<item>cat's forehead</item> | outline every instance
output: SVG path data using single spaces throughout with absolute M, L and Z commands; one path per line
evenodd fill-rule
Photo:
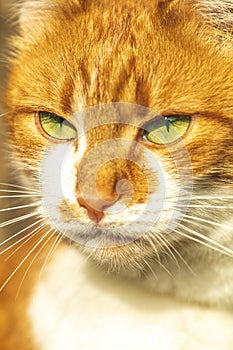
M 193 8 L 189 2 L 183 2 L 176 8 L 176 1 L 157 2 L 153 1 L 136 3 L 131 0 L 126 1 L 112 2 L 112 7 L 106 0 L 94 1 L 73 1 L 54 0 L 43 7 L 43 1 L 35 2 L 37 9 L 32 7 L 34 2 L 26 2 L 25 17 L 30 5 L 34 15 L 27 17 L 29 21 L 38 15 L 38 20 L 33 22 L 33 31 L 22 32 L 20 40 L 16 44 L 19 53 L 12 77 L 17 88 L 16 95 L 21 95 L 17 103 L 25 107 L 50 110 L 59 115 L 73 114 L 87 107 L 101 103 L 122 102 L 136 103 L 152 108 L 158 112 L 179 112 L 184 110 L 188 113 L 205 110 L 213 83 L 216 89 L 220 88 L 220 78 L 227 86 L 232 74 L 229 63 L 230 59 L 229 54 L 225 57 L 218 53 L 220 49 L 209 43 L 211 38 L 209 29 L 197 19 Z M 174 9 L 170 8 L 170 12 L 161 5 L 174 4 Z M 222 70 L 220 66 L 229 67 L 229 72 Z M 222 80 L 222 74 L 227 77 Z M 213 75 L 213 80 L 208 79 Z M 207 67 L 206 59 L 209 63 Z

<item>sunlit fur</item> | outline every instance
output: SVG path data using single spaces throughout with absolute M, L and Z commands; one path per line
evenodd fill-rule
M 22 350 L 28 336 L 42 350 L 57 350 L 58 335 L 62 333 L 64 317 L 67 321 L 71 349 L 80 348 L 73 330 L 85 323 L 82 317 L 76 322 L 79 307 L 77 286 L 82 285 L 87 292 L 92 288 L 82 269 L 86 256 L 90 257 L 90 277 L 94 265 L 102 266 L 104 270 L 130 279 L 136 277 L 141 287 L 188 302 L 222 308 L 233 308 L 233 188 L 232 149 L 233 111 L 233 38 L 233 2 L 204 0 L 136 1 L 130 0 L 113 2 L 105 0 L 93 1 L 60 0 L 48 1 L 24 1 L 19 8 L 18 34 L 12 38 L 8 87 L 6 97 L 8 127 L 12 151 L 13 166 L 19 170 L 21 185 L 1 185 L 5 195 L 29 196 L 27 204 L 18 204 L 21 209 L 34 209 L 24 215 L 5 221 L 0 228 L 32 218 L 28 226 L 19 230 L 2 244 L 2 255 L 13 261 L 11 270 L 2 262 L 5 271 L 2 279 L 3 301 L 14 293 L 18 294 L 20 307 L 11 312 L 12 322 L 20 335 Z M 140 105 L 154 111 L 156 115 L 192 115 L 191 126 L 182 139 L 166 147 L 150 143 L 140 136 L 140 131 L 147 119 L 135 122 L 135 115 L 127 113 L 123 125 L 101 123 L 91 129 L 77 142 L 60 143 L 49 140 L 39 126 L 38 111 L 54 113 L 73 122 L 79 131 L 83 128 L 82 122 L 75 124 L 75 117 L 88 108 L 114 102 Z M 100 163 L 108 151 L 110 158 L 122 149 L 126 159 L 112 160 L 100 168 L 95 184 L 102 201 L 116 201 L 116 181 L 126 179 L 132 184 L 134 191 L 125 211 L 112 215 L 105 214 L 97 231 L 85 208 L 77 200 L 82 190 L 87 193 L 93 184 L 88 181 L 93 177 L 97 157 L 87 155 L 96 147 L 112 139 L 129 141 L 138 145 L 133 158 L 127 158 L 132 148 L 126 142 L 121 146 L 119 142 L 98 153 Z M 127 244 L 117 244 L 121 238 L 133 236 L 132 224 L 124 231 L 125 223 L 138 215 L 150 197 L 157 203 L 162 199 L 165 203 L 157 224 L 144 233 L 144 229 L 150 222 L 153 212 L 147 210 L 137 223 L 143 234 Z M 65 189 L 65 202 L 58 192 L 60 169 L 57 160 L 67 150 L 68 155 L 61 181 Z M 77 244 L 81 230 L 76 229 L 78 220 L 89 225 L 82 233 L 92 244 Z M 18 324 L 23 304 L 28 312 L 24 326 Z M 14 349 L 14 337 L 7 340 L 6 331 L 2 336 L 9 349 Z M 83 160 L 86 168 L 83 177 L 78 182 L 77 174 Z M 104 246 L 107 229 L 115 235 L 110 235 L 113 245 Z M 127 336 L 126 349 L 134 349 L 134 342 Z M 102 237 L 100 246 L 92 243 L 97 233 Z M 109 109 L 109 115 L 105 115 L 106 120 L 113 118 L 115 108 Z M 43 303 L 49 311 L 47 317 L 40 311 Z M 201 307 L 193 306 L 198 317 L 202 317 Z M 70 241 L 68 232 L 75 232 L 74 242 Z M 65 346 L 67 339 L 64 334 L 59 346 Z M 143 338 L 145 331 L 139 341 L 139 349 L 143 348 Z M 121 307 L 114 301 L 116 315 Z M 171 233 L 166 231 L 169 223 L 173 224 Z M 98 294 L 103 304 L 105 292 Z M 57 332 L 49 327 L 57 322 Z M 146 173 L 147 163 L 151 166 L 151 173 Z M 226 350 L 233 339 L 226 339 Z M 69 270 L 78 264 L 77 273 Z M 71 312 L 73 307 L 77 312 L 72 319 Z M 118 277 L 123 289 L 126 282 Z M 62 311 L 56 315 L 57 304 Z M 9 313 L 3 308 L 4 318 Z M 167 189 L 162 197 L 164 183 Z M 48 273 L 43 280 L 43 270 Z M 98 274 L 103 278 L 102 272 L 94 270 Z M 183 185 L 185 192 L 178 192 Z M 13 203 L 11 210 L 18 210 Z M 142 311 L 142 319 L 148 319 Z M 178 215 L 172 216 L 175 208 Z M 152 184 L 150 193 L 148 182 Z M 137 321 L 133 325 L 137 331 Z M 98 331 L 93 333 L 98 339 Z

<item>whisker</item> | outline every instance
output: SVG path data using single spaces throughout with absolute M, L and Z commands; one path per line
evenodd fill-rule
M 175 229 L 174 232 L 178 233 L 177 234 L 189 239 L 198 243 L 206 247 L 225 255 L 228 256 L 232 257 L 232 252 L 231 254 L 227 253 L 221 249 L 220 249 L 205 242 L 204 242 L 201 240 L 189 235 L 182 232 L 179 232 L 179 231 Z
M 10 187 L 23 189 L 33 192 L 38 192 L 36 193 L 40 192 L 36 190 L 25 186 L 13 184 L 11 183 L 0 182 L 0 185 L 3 186 L 8 186 Z
M 0 192 L 7 193 L 11 193 L 26 194 L 26 195 L 33 194 L 38 195 L 38 192 L 27 191 L 17 190 L 16 190 L 0 189 Z
M 201 217 L 198 217 L 190 215 L 185 215 L 185 218 L 182 220 L 185 221 L 193 223 L 193 220 L 196 221 L 203 222 L 211 225 L 215 225 L 215 226 L 223 228 L 230 229 L 231 229 L 232 231 L 233 227 L 228 225 L 218 223 L 218 222 L 208 220 L 200 218 Z M 186 218 L 191 219 L 193 219 L 191 220 L 186 220 Z
M 37 197 L 41 197 L 41 195 L 37 194 L 24 194 L 26 195 L 22 194 L 24 195 L 14 195 L 4 196 L 0 195 L 0 199 L 4 199 L 11 198 L 9 199 L 16 198 L 22 198 Z M 5 192 L 7 191 L 2 191 Z
M 0 256 L 1 255 L 10 250 L 21 242 L 26 241 L 18 248 L 20 248 L 31 239 L 34 235 L 34 233 L 40 232 L 38 231 L 45 226 L 47 225 L 44 223 L 37 227 L 32 231 L 21 238 L 15 242 L 13 243 L 9 246 L 0 252 Z M 40 222 L 36 222 L 34 225 L 30 225 L 33 226 L 34 226 Z M 14 253 L 19 250 L 17 248 L 14 252 Z M 29 238 L 27 241 L 28 236 Z M 17 235 L 19 234 L 18 232 Z M 24 230 L 25 232 L 25 229 Z M 22 234 L 22 231 L 21 232 Z
M 45 269 L 49 259 L 51 256 L 55 251 L 59 245 L 62 239 L 63 235 L 62 233 L 58 233 L 56 238 L 53 244 L 48 253 L 43 265 L 39 274 L 38 280 L 40 280 L 43 273 Z M 54 234 L 56 232 L 55 230 Z
M 17 291 L 16 298 L 17 299 L 20 293 L 20 291 L 22 287 L 24 281 L 29 271 L 33 264 L 40 254 L 45 247 L 53 237 L 53 235 L 52 235 L 50 236 L 49 236 L 40 248 L 33 258 L 25 272 L 20 283 Z M 53 233 L 57 230 L 50 228 L 43 238 L 45 238 L 53 229 Z
M 173 279 L 175 279 L 174 275 L 168 270 L 164 264 L 162 264 L 162 263 L 159 259 L 159 261 L 156 259 L 157 262 L 162 269 Z M 145 264 L 145 261 L 144 262 Z M 148 267 L 148 264 L 147 265 Z
M 210 196 L 202 195 L 197 195 L 193 194 L 191 200 L 219 200 L 221 199 L 221 195 L 220 194 L 218 195 L 208 195 Z M 233 196 L 231 195 L 224 195 L 224 199 L 233 199 Z
M 10 112 L 6 112 L 2 114 L 0 114 L 0 118 L 7 116 L 9 113 Z M 5 64 L 5 61 L 4 61 L 0 59 L 0 62 L 3 63 L 4 62 Z
M 169 246 L 170 244 L 171 249 L 176 253 L 179 258 L 192 274 L 195 275 L 195 273 L 188 263 L 187 262 L 182 256 L 180 253 L 168 239 L 167 239 L 163 234 L 162 239 L 166 241 Z M 180 271 L 180 266 L 178 263 L 178 267 Z
M 153 250 L 153 251 L 156 255 L 156 257 L 159 263 L 161 263 L 160 258 L 160 257 L 156 243 L 154 241 L 150 235 L 149 234 L 147 238 L 148 240 L 148 241 L 150 244 Z
M 231 249 L 224 246 L 218 242 L 208 237 L 189 228 L 182 224 L 179 225 L 179 226 L 184 228 L 184 229 L 197 237 L 202 239 L 208 242 L 213 245 L 211 246 L 214 250 L 217 246 L 219 250 L 219 251 L 232 257 L 233 255 L 233 251 Z M 185 220 L 188 222 L 191 222 L 189 221 Z
M 34 213 L 31 213 L 17 217 L 13 219 L 8 220 L 0 224 L 0 228 L 3 228 L 10 225 L 24 220 L 32 217 L 38 215 L 38 213 L 36 212 L 32 212 Z
M 156 280 L 158 280 L 158 277 L 153 269 L 149 263 L 149 262 L 146 261 L 146 259 L 143 259 L 143 263 L 147 266 L 150 271 L 155 279 Z M 160 266 L 165 267 L 163 266 L 162 266 L 161 262 L 157 261 L 157 260 L 156 258 L 157 264 L 158 262 Z
M 188 263 L 182 256 L 176 248 L 172 246 L 172 248 L 180 259 L 190 272 L 192 275 L 196 275 L 196 274 L 189 264 Z
M 0 209 L 0 212 L 4 212 L 9 211 L 17 210 L 25 208 L 29 208 L 37 206 L 41 203 L 39 202 L 35 202 L 37 203 L 33 203 L 25 205 L 18 206 L 5 208 L 4 209 Z
M 154 250 L 154 251 L 156 255 L 156 261 L 162 269 L 164 269 L 168 274 L 171 278 L 175 278 L 174 277 L 171 273 L 164 265 L 161 261 L 160 256 L 158 252 L 158 250 L 155 243 L 154 242 L 149 235 L 148 238 L 147 238 L 150 244 Z M 156 277 L 155 273 L 151 267 L 147 262 L 145 258 L 144 260 L 143 260 L 146 266 L 148 266 L 148 267 L 153 274 L 156 278 L 157 280 L 157 275 Z M 156 238 L 157 240 L 157 237 Z
M 171 243 L 163 236 L 159 234 L 156 237 L 156 239 L 160 241 L 165 248 L 165 249 L 170 255 L 174 261 L 178 268 L 179 270 L 180 268 L 180 266 L 174 254 L 171 249 Z
M 3 290 L 9 282 L 19 270 L 22 266 L 41 243 L 43 240 L 48 234 L 48 233 L 50 230 L 40 239 L 39 240 L 33 247 L 26 255 L 23 259 L 10 275 L 2 285 L 0 288 L 0 292 L 4 291 Z
M 200 205 L 196 204 L 192 205 L 188 204 L 189 205 L 183 204 L 185 205 L 179 204 L 178 203 L 177 207 L 186 207 L 188 206 L 190 208 L 208 208 L 212 209 L 210 208 L 219 209 L 232 209 L 233 207 L 233 206 L 228 206 L 216 205 L 212 204 L 214 205 L 206 205 L 204 204 Z

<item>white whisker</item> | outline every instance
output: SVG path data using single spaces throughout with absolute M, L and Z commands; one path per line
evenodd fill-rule
M 151 246 L 153 250 L 153 251 L 156 255 L 156 257 L 159 263 L 161 262 L 160 260 L 160 256 L 158 252 L 158 248 L 156 244 L 150 235 L 148 235 L 147 239 Z
M 49 259 L 51 256 L 55 251 L 59 245 L 62 239 L 63 235 L 62 233 L 58 233 L 56 238 L 53 244 L 48 253 L 43 265 L 39 274 L 38 280 L 40 280 L 44 270 L 45 270 L 47 264 Z M 53 232 L 56 233 L 56 232 L 57 231 Z
M 162 269 L 163 269 L 167 272 L 170 277 L 174 278 L 174 277 L 171 273 L 164 265 L 161 261 L 160 256 L 158 252 L 158 249 L 155 242 L 154 242 L 150 236 L 149 235 L 147 239 L 153 249 L 153 250 L 156 255 L 156 261 Z M 149 267 L 150 271 L 152 271 L 154 276 L 154 272 L 150 266 L 147 262 L 145 258 L 143 261 L 145 265 Z M 156 239 L 158 238 L 157 236 Z M 163 241 L 162 244 L 164 243 Z
M 0 186 L 6 186 L 16 188 L 23 189 L 29 191 L 33 193 L 38 193 L 40 192 L 36 190 L 31 188 L 19 185 L 8 183 L 6 183 L 0 182 Z
M 218 195 L 207 195 L 209 196 L 203 195 L 197 195 L 193 194 L 191 200 L 222 200 L 222 198 L 220 194 Z M 233 196 L 231 195 L 224 195 L 224 199 L 233 199 Z
M 20 283 L 17 291 L 16 298 L 16 300 L 18 296 L 19 296 L 21 288 L 26 277 L 30 269 L 37 258 L 42 251 L 49 242 L 53 237 L 53 235 L 52 235 L 50 236 L 49 236 L 37 252 L 28 266 L 24 274 Z M 53 234 L 56 230 L 52 228 L 50 228 L 44 236 L 43 238 L 47 237 L 52 230 L 53 230 Z
M 180 268 L 179 264 L 174 254 L 171 249 L 171 243 L 166 239 L 164 235 L 159 234 L 159 235 L 156 236 L 156 239 L 160 241 L 165 248 L 165 252 L 166 252 L 170 253 L 168 254 L 174 261 L 178 268 L 179 270 Z
M 26 255 L 20 263 L 14 270 L 2 285 L 0 288 L 0 293 L 4 289 L 9 282 L 19 270 L 22 266 L 27 260 L 35 250 L 36 250 L 43 240 L 48 234 L 52 229 L 52 228 L 40 239 L 39 240 L 33 247 Z
M 172 251 L 173 249 L 174 251 L 183 263 L 194 276 L 195 274 L 195 273 L 188 263 L 187 262 L 182 256 L 176 248 L 167 240 L 168 243 L 170 243 Z M 178 265 L 180 271 L 180 266 L 178 263 Z M 165 237 L 162 238 L 165 239 Z
M 214 250 L 217 246 L 218 248 L 218 250 L 224 254 L 226 254 L 232 257 L 233 256 L 233 252 L 231 249 L 224 246 L 218 242 L 206 236 L 191 229 L 182 224 L 179 225 L 179 226 L 184 228 L 184 229 L 192 234 L 197 237 L 204 240 L 209 243 L 213 245 L 210 245 Z M 190 222 L 189 220 L 188 222 Z M 190 237 L 189 235 L 188 237 Z
M 159 259 L 159 261 L 156 259 L 157 262 L 162 269 L 173 279 L 175 279 L 175 276 L 168 270 L 164 264 L 163 265 Z M 145 261 L 144 262 L 145 264 Z M 147 265 L 148 267 L 148 264 Z
M 188 204 L 190 205 L 184 204 L 185 205 L 179 204 L 178 203 L 177 207 L 181 207 L 181 208 L 189 206 L 187 207 L 192 208 L 203 208 L 208 209 L 208 208 L 212 209 L 210 208 L 219 209 L 232 209 L 233 207 L 233 206 L 226 206 L 220 205 L 216 205 L 212 204 L 214 205 L 204 204 L 200 205 L 196 204 L 192 205 Z
M 24 194 L 26 195 L 22 194 L 24 195 L 14 195 L 4 196 L 0 195 L 0 199 L 4 199 L 11 198 L 9 199 L 16 198 L 24 198 L 37 197 L 41 197 L 41 195 L 37 194 Z
M 209 244 L 205 242 L 204 242 L 201 240 L 189 235 L 182 232 L 179 232 L 179 231 L 175 229 L 174 232 L 178 233 L 177 234 L 189 239 L 202 245 L 213 250 L 225 255 L 232 257 L 233 255 L 233 253 L 230 254 L 226 252 L 221 249 L 216 248 L 216 247 Z
M 7 116 L 9 113 L 10 112 L 6 112 L 2 114 L 0 114 L 0 118 Z M 7 62 L 2 60 L 1 58 L 0 61 L 2 63 L 7 63 Z
M 144 259 L 143 262 L 148 268 L 149 270 L 152 274 L 156 281 L 157 279 L 158 281 L 158 277 L 155 273 L 155 271 L 154 271 L 149 263 L 149 262 L 146 261 L 146 259 Z M 162 266 L 161 262 L 157 261 L 157 258 L 156 260 L 159 264 L 160 266 L 165 267 L 163 266 Z
M 8 220 L 0 224 L 0 228 L 3 228 L 12 224 L 25 220 L 34 216 L 38 215 L 38 213 L 36 212 L 32 212 L 34 213 L 31 213 L 17 217 L 13 219 Z
M 9 211 L 17 210 L 21 209 L 34 207 L 39 205 L 41 203 L 39 202 L 35 202 L 37 203 L 33 203 L 25 205 L 18 206 L 14 207 L 10 207 L 2 209 L 0 209 L 0 212 L 4 212 Z
M 192 223 L 197 221 L 205 223 L 219 227 L 226 229 L 231 229 L 232 231 L 233 227 L 228 225 L 219 223 L 212 220 L 211 222 L 211 220 L 207 220 L 196 216 L 189 215 L 185 215 L 185 219 L 182 220 L 185 221 L 190 222 Z M 186 218 L 190 219 L 192 220 L 186 220 Z
M 0 252 L 0 256 L 1 255 L 10 250 L 14 247 L 18 245 L 19 243 L 24 241 L 24 242 L 21 246 L 20 244 L 20 248 L 31 239 L 34 235 L 34 233 L 38 233 L 46 224 L 44 223 L 37 227 L 32 231 L 21 238 Z M 38 221 L 32 225 L 29 225 L 32 227 L 38 224 L 41 221 Z M 27 227 L 24 231 L 28 229 L 30 227 Z M 18 251 L 18 249 L 17 248 L 14 252 Z M 22 233 L 23 230 L 19 232 Z M 30 238 L 27 240 L 28 236 Z M 12 238 L 9 239 L 13 239 L 13 236 Z M 19 233 L 16 234 L 19 235 Z
M 0 189 L 0 192 L 7 193 L 12 193 L 23 194 L 30 195 L 28 194 L 33 194 L 38 195 L 38 192 L 27 191 L 19 190 L 12 190 L 4 189 Z

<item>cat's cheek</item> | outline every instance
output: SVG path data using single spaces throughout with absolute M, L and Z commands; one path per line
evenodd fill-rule
M 224 169 L 222 176 L 224 179 L 226 172 L 225 167 L 229 158 L 229 144 L 232 139 L 232 133 L 229 134 L 229 126 L 232 131 L 232 123 L 228 117 L 224 117 L 213 113 L 209 115 L 201 115 L 194 118 L 191 132 L 187 136 L 185 142 L 192 164 L 193 174 L 195 178 L 200 178 L 209 174 L 213 169 L 219 173 Z
M 45 213 L 53 223 L 56 221 L 63 221 L 67 211 L 64 211 L 63 204 L 66 203 L 72 204 L 76 203 L 75 188 L 76 181 L 75 166 L 76 162 L 75 151 L 75 146 L 69 143 L 64 143 L 62 144 L 52 144 L 48 145 L 44 152 L 41 164 L 40 173 L 40 180 L 41 192 L 43 200 L 43 206 Z

